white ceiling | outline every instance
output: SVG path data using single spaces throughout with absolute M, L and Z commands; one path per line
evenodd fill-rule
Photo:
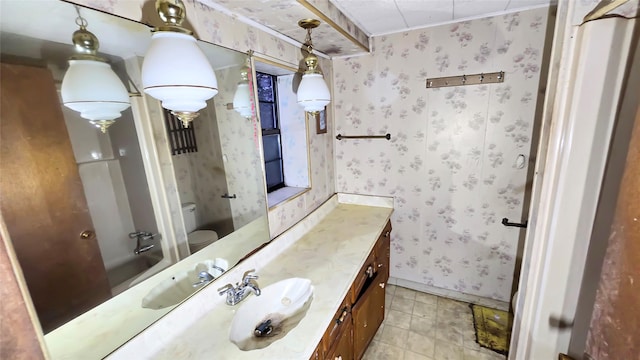
M 329 0 L 367 34 L 372 36 L 398 32 L 407 30 L 482 17 L 497 15 L 535 7 L 549 5 L 550 0 Z

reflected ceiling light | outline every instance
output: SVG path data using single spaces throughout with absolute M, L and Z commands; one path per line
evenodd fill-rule
M 63 104 L 67 107 L 80 113 L 81 117 L 86 119 L 105 134 L 108 127 L 114 123 L 116 118 L 120 117 L 122 112 L 130 106 L 130 102 L 127 90 L 121 81 L 104 58 L 97 56 L 99 45 L 97 37 L 86 29 L 88 22 L 80 16 L 78 7 L 75 8 L 78 13 L 76 24 L 81 28 L 74 32 L 72 38 L 77 53 L 69 58 L 69 67 L 64 76 L 61 87 L 61 95 Z
M 198 111 L 206 106 L 206 101 L 218 93 L 217 80 L 215 74 L 202 50 L 198 46 L 196 40 L 193 36 L 193 32 L 180 26 L 186 17 L 185 7 L 181 0 L 156 0 L 155 6 L 158 13 L 165 25 L 154 29 L 150 46 L 145 56 L 142 67 L 142 80 L 144 92 L 162 102 L 162 106 L 170 111 L 183 122 L 184 127 L 188 127 L 190 122 L 199 115 Z
M 250 60 L 247 57 L 247 62 L 240 72 L 241 80 L 238 84 L 233 100 L 233 109 L 239 113 L 242 116 L 250 120 L 253 114 L 251 105 L 249 84 L 248 79 L 248 74 L 250 66 L 249 63 Z
M 303 19 L 298 22 L 299 26 L 307 30 L 305 42 L 306 49 L 308 53 L 304 60 L 306 64 L 307 68 L 298 87 L 297 98 L 297 102 L 302 106 L 306 112 L 316 113 L 323 110 L 326 105 L 330 102 L 330 92 L 324 80 L 321 72 L 318 68 L 318 58 L 312 53 L 313 49 L 311 38 L 311 30 L 320 24 L 320 20 L 310 19 Z

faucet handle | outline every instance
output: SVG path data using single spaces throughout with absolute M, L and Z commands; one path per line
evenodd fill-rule
M 246 271 L 243 276 L 243 282 L 247 282 L 250 280 L 254 280 L 259 278 L 259 276 L 252 273 L 256 272 L 255 271 L 255 269 L 251 269 Z
M 235 290 L 234 286 L 231 284 L 226 284 L 226 285 L 218 289 L 219 295 L 221 295 L 221 296 L 229 293 Z

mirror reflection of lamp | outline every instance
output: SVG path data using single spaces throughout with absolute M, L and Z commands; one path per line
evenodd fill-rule
M 247 64 L 241 69 L 240 73 L 241 79 L 237 86 L 236 91 L 234 95 L 233 102 L 233 109 L 237 112 L 243 117 L 250 119 L 253 115 L 251 106 L 250 93 L 248 78 L 249 66 L 248 62 L 251 60 L 247 59 Z
M 64 76 L 61 87 L 61 95 L 63 104 L 67 107 L 80 113 L 81 117 L 85 119 L 105 133 L 110 126 L 121 116 L 121 112 L 130 106 L 128 91 L 104 58 L 97 56 L 99 45 L 97 37 L 86 29 L 88 22 L 80 16 L 79 10 L 76 6 L 78 14 L 76 21 L 80 29 L 73 33 L 72 40 L 75 46 L 76 54 L 69 58 L 69 67 Z
M 163 107 L 169 110 L 182 121 L 184 127 L 188 127 L 190 122 L 199 115 L 198 111 L 206 107 L 206 101 L 218 94 L 218 86 L 215 74 L 208 60 L 197 44 L 196 39 L 192 36 L 193 32 L 180 26 L 186 17 L 185 7 L 181 0 L 157 0 L 155 4 L 157 12 L 165 25 L 154 29 L 150 46 L 145 55 L 142 67 L 142 82 L 144 92 L 161 101 Z
M 297 103 L 304 107 L 304 111 L 315 114 L 323 110 L 326 105 L 330 102 L 330 92 L 323 78 L 322 73 L 318 67 L 318 57 L 312 53 L 313 49 L 311 38 L 311 30 L 319 26 L 320 21 L 313 19 L 303 19 L 298 22 L 299 26 L 307 30 L 305 42 L 306 49 L 308 53 L 304 60 L 306 64 L 307 68 L 303 75 L 297 91 Z

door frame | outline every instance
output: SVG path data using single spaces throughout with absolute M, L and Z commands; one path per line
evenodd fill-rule
M 593 31 L 589 28 L 603 24 L 576 24 L 574 19 L 581 19 L 585 9 L 573 1 L 560 1 L 558 9 L 544 112 L 530 209 L 529 228 L 526 237 L 525 244 L 509 359 L 546 359 L 557 358 L 559 352 L 567 352 L 589 245 L 613 129 L 623 88 L 627 58 L 631 44 L 633 24 L 617 30 Z

